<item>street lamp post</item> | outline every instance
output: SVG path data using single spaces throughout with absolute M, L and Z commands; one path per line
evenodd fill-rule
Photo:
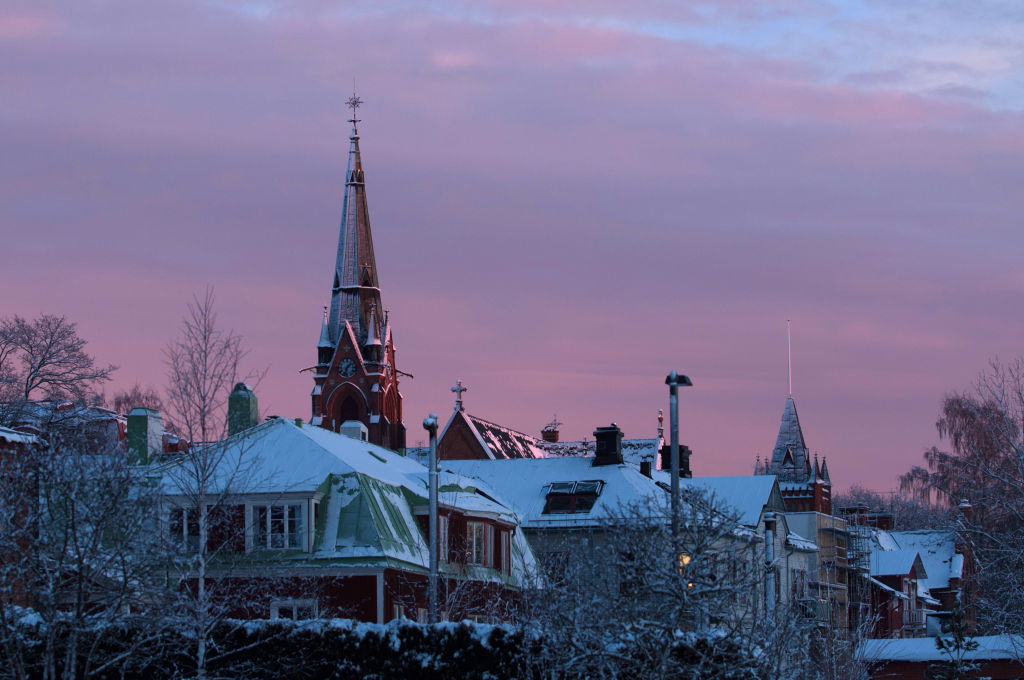
M 429 560 L 428 595 L 428 611 L 429 623 L 433 624 L 438 622 L 438 481 L 437 436 L 438 424 L 437 415 L 432 413 L 423 422 L 423 426 L 429 433 L 429 473 L 428 478 L 429 490 Z
M 692 382 L 688 376 L 678 374 L 674 369 L 667 377 L 665 382 L 670 388 L 670 438 L 671 490 L 672 534 L 674 539 L 678 541 L 680 519 L 679 496 L 680 486 L 679 482 L 680 474 L 678 416 L 678 386 L 692 386 Z

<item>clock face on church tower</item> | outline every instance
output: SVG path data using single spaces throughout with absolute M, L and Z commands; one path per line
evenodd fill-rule
M 341 375 L 345 377 L 351 377 L 355 373 L 356 365 L 354 361 L 350 358 L 345 358 L 338 364 L 338 370 Z

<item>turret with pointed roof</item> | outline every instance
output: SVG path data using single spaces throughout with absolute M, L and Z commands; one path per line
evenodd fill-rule
M 815 511 L 829 514 L 831 510 L 831 484 L 825 462 L 819 464 L 816 454 L 813 461 L 805 441 L 795 402 L 791 393 L 786 399 L 776 443 L 770 460 L 765 460 L 765 474 L 777 475 L 788 510 L 792 512 Z
M 405 433 L 401 413 L 401 395 L 398 389 L 398 372 L 395 366 L 395 350 L 388 313 L 382 314 L 383 308 L 374 251 L 359 142 L 357 111 L 362 101 L 354 95 L 347 103 L 353 109 L 352 128 L 336 260 L 332 274 L 331 298 L 318 341 L 318 355 L 312 399 L 314 424 L 336 431 L 347 421 L 359 421 L 365 425 L 371 442 L 388 448 L 401 449 L 405 447 Z
M 779 431 L 769 466 L 770 473 L 779 477 L 780 481 L 806 481 L 811 475 L 811 468 L 808 450 L 805 442 L 794 399 L 790 394 L 786 400 Z

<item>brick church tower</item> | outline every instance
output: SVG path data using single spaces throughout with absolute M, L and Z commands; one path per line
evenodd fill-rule
M 353 113 L 352 130 L 336 262 L 332 276 L 331 302 L 325 313 L 317 349 L 318 357 L 314 376 L 315 384 L 312 394 L 312 423 L 334 431 L 342 431 L 355 435 L 362 431 L 361 423 L 370 442 L 396 450 L 405 449 L 405 428 L 402 421 L 402 400 L 395 360 L 395 348 L 388 314 L 382 305 L 365 190 L 365 178 L 361 162 L 356 112 L 362 100 L 354 96 L 347 102 Z

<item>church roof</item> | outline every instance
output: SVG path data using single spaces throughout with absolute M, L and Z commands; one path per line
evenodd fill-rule
M 495 459 L 541 458 L 545 456 L 540 440 L 523 433 L 471 415 L 466 414 L 467 418 Z

